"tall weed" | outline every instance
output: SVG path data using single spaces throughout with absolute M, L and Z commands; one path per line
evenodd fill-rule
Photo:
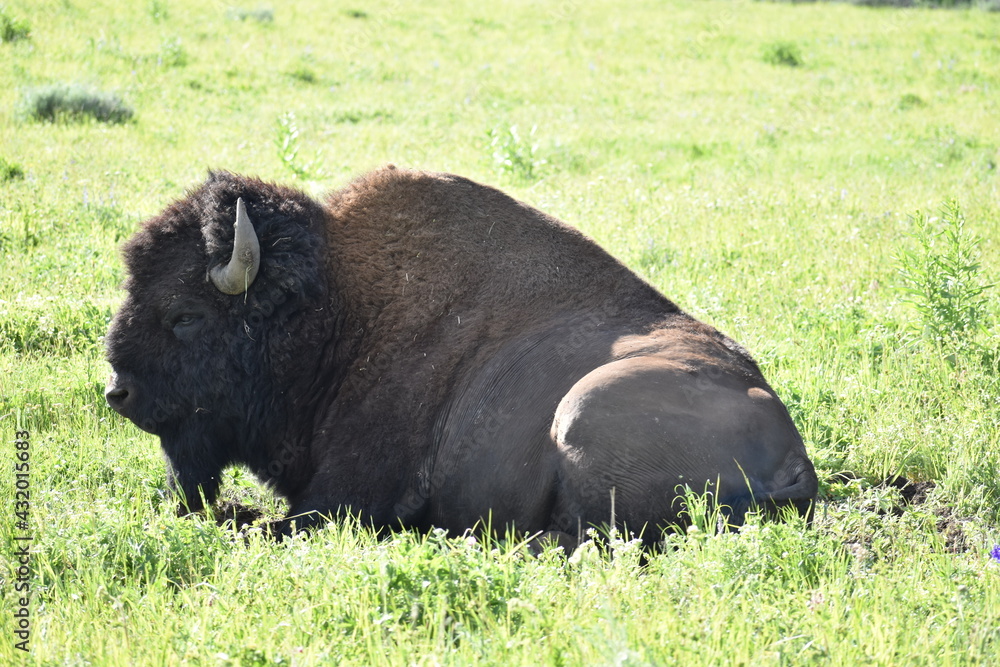
M 0 156 L 0 183 L 10 181 L 22 179 L 24 176 L 24 168 L 18 163 L 9 161 L 2 156 Z
M 896 260 L 904 300 L 912 303 L 920 316 L 919 329 L 923 340 L 952 351 L 964 349 L 974 345 L 974 334 L 984 328 L 988 302 L 986 292 L 992 285 L 985 283 L 981 275 L 979 258 L 979 247 L 981 240 L 965 229 L 965 218 L 957 202 L 949 201 L 944 204 L 940 217 L 929 217 L 921 210 L 912 216 L 913 230 L 910 235 L 916 247 L 904 248 Z
M 538 126 L 532 127 L 526 139 L 521 136 L 516 125 L 511 125 L 506 129 L 494 128 L 488 133 L 489 145 L 493 160 L 502 173 L 518 181 L 529 182 L 538 178 L 540 169 L 546 162 L 537 155 L 538 144 L 532 142 Z
M 287 112 L 278 118 L 275 128 L 276 132 L 274 143 L 278 150 L 278 156 L 280 160 L 297 178 L 304 179 L 322 176 L 322 171 L 319 167 L 319 158 L 314 159 L 308 162 L 303 162 L 299 157 L 299 130 L 294 112 Z
M 768 44 L 763 51 L 762 58 L 765 63 L 778 66 L 797 67 L 803 65 L 803 59 L 799 48 L 795 43 L 784 41 Z
M 8 15 L 4 7 L 0 6 L 0 43 L 5 42 L 13 42 L 21 40 L 28 39 L 30 35 L 30 27 L 26 20 Z

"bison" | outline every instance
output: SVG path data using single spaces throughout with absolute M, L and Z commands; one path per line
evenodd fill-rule
M 579 231 L 490 187 L 453 175 L 419 172 L 387 166 L 360 178 L 321 203 L 297 190 L 226 172 L 212 172 L 205 183 L 144 224 L 124 246 L 127 293 L 105 339 L 112 372 L 105 394 L 111 408 L 159 438 L 168 463 L 168 480 L 186 510 L 197 511 L 216 499 L 224 466 L 242 464 L 290 503 L 284 531 L 349 514 L 378 529 L 439 527 L 456 534 L 477 526 L 527 536 L 543 534 L 572 545 L 588 527 L 613 525 L 655 544 L 664 530 L 684 524 L 684 488 L 707 493 L 737 524 L 751 506 L 774 512 L 787 505 L 809 516 L 818 480 L 793 420 L 748 353 L 732 339 L 691 317 Z

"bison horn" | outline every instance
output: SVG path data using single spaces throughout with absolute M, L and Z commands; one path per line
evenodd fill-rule
M 211 270 L 210 275 L 215 286 L 225 294 L 234 295 L 245 293 L 254 280 L 260 267 L 260 248 L 257 236 L 253 226 L 246 213 L 242 198 L 238 198 L 237 203 L 233 253 L 227 266 L 217 266 Z

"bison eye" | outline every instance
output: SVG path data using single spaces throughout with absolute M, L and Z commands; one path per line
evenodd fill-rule
M 195 336 L 200 328 L 204 319 L 202 315 L 197 313 L 185 313 L 181 312 L 171 319 L 171 328 L 175 336 L 181 340 L 189 340 Z

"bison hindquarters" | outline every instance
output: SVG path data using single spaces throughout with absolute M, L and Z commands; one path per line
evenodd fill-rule
M 816 477 L 802 441 L 784 406 L 762 380 L 756 382 L 745 370 L 701 362 L 696 368 L 662 354 L 626 358 L 601 366 L 581 379 L 560 402 L 551 431 L 559 452 L 560 486 L 554 520 L 558 528 L 574 535 L 580 526 L 609 524 L 614 516 L 615 524 L 642 535 L 646 542 L 656 542 L 664 529 L 689 523 L 681 513 L 685 510 L 679 497 L 685 486 L 697 493 L 708 492 L 733 524 L 740 524 L 746 511 L 755 504 L 769 510 L 792 503 L 801 514 L 808 514 L 817 491 Z

